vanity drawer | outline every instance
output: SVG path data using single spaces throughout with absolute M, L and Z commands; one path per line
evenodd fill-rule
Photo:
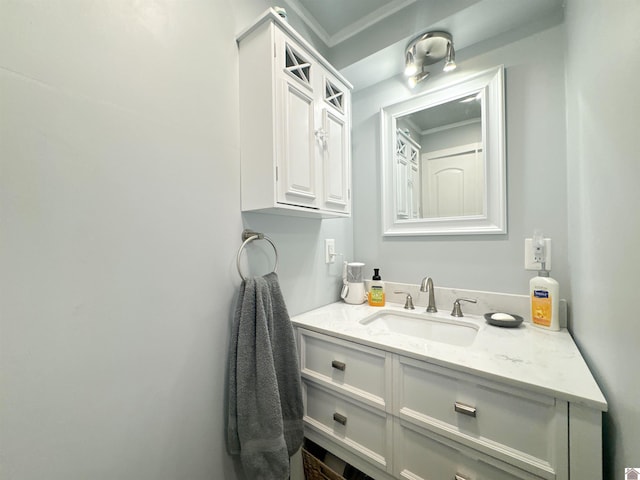
M 394 413 L 402 419 L 442 435 L 504 461 L 544 476 L 559 473 L 562 479 L 567 472 L 568 404 L 546 396 L 499 384 L 420 361 L 398 356 L 395 364 L 397 369 L 394 405 Z
M 388 463 L 391 447 L 392 417 L 387 416 L 386 413 L 374 408 L 363 406 L 342 395 L 336 394 L 312 382 L 303 381 L 303 394 L 305 409 L 305 428 L 311 428 L 324 435 L 348 450 L 387 472 Z
M 387 361 L 388 354 L 383 351 L 309 331 L 301 329 L 299 338 L 300 342 L 301 372 L 303 377 L 326 385 L 330 388 L 344 394 L 358 398 L 369 405 L 385 409 L 388 403 L 387 399 L 390 395 L 391 373 L 391 361 Z
M 394 440 L 394 449 L 395 477 L 400 478 L 409 478 L 413 480 L 514 480 L 540 480 L 544 478 L 522 470 L 476 451 L 454 441 L 430 432 L 426 432 L 415 426 L 405 422 L 399 422 Z

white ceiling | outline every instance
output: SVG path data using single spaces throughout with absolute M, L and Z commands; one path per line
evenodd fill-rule
M 432 130 L 446 126 L 466 124 L 476 121 L 480 124 L 481 118 L 481 102 L 473 96 L 469 96 L 466 100 L 460 98 L 438 105 L 412 113 L 407 116 L 416 130 L 424 134 Z
M 363 30 L 417 1 L 414 0 L 284 0 L 289 6 L 314 32 L 328 47 L 332 47 L 356 35 Z
M 519 31 L 531 34 L 563 19 L 563 0 L 283 0 L 287 9 L 291 11 L 327 46 L 328 58 L 358 90 L 399 74 L 404 68 L 404 49 L 412 38 L 427 31 L 442 30 L 449 32 L 453 37 L 458 59 L 461 51 L 485 41 L 494 40 L 500 37 L 509 38 L 509 33 Z

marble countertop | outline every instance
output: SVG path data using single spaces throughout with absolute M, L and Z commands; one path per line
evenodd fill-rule
M 525 322 L 517 328 L 502 328 L 489 325 L 482 316 L 466 315 L 462 320 L 478 325 L 478 332 L 471 346 L 463 347 L 392 333 L 382 333 L 377 329 L 361 324 L 361 320 L 384 309 L 406 312 L 401 305 L 389 303 L 384 307 L 372 307 L 367 304 L 359 305 L 349 305 L 342 302 L 338 302 L 292 317 L 292 322 L 296 326 L 400 354 L 544 394 L 607 412 L 607 403 L 567 329 L 556 332 L 546 331 Z M 447 320 L 453 319 L 448 312 L 439 312 L 434 315 Z M 424 307 L 416 307 L 413 313 L 424 313 Z

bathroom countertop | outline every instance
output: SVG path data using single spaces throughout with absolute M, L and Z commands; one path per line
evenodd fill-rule
M 348 305 L 340 301 L 296 316 L 291 319 L 295 326 L 397 353 L 489 379 L 534 391 L 607 412 L 607 403 L 571 336 L 565 328 L 558 332 L 546 331 L 525 322 L 517 328 L 501 328 L 487 324 L 483 317 L 475 315 L 464 315 L 463 320 L 476 324 L 479 330 L 471 346 L 463 347 L 391 333 L 383 333 L 359 322 L 363 319 L 382 310 L 395 310 L 399 312 L 406 312 L 401 305 L 388 303 L 385 307 L 372 307 L 368 305 Z M 443 319 L 453 319 L 447 312 L 439 312 L 434 315 Z M 413 313 L 424 312 L 424 307 L 416 307 Z

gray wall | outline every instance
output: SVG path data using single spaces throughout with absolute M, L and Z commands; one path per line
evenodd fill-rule
M 482 142 L 482 124 L 480 122 L 471 124 L 460 126 L 437 132 L 421 136 L 422 154 L 469 144 L 474 143 Z
M 640 4 L 633 1 L 569 0 L 567 10 L 567 60 L 568 176 L 570 271 L 573 282 L 573 334 L 586 357 L 609 403 L 610 411 L 605 416 L 605 479 L 623 478 L 624 467 L 640 466 L 640 374 L 637 367 L 640 333 L 637 309 L 640 230 L 640 192 L 637 183 L 640 178 L 640 158 L 638 144 L 638 114 L 640 103 L 638 91 L 640 39 L 637 27 L 640 22 Z M 608 48 L 609 38 L 617 38 L 615 49 Z
M 508 222 L 508 235 L 482 236 L 383 238 L 380 219 L 379 112 L 381 107 L 398 102 L 414 94 L 405 84 L 404 79 L 397 77 L 356 93 L 354 97 L 353 147 L 355 207 L 354 222 L 354 239 L 357 260 L 365 262 L 370 267 L 380 267 L 383 279 L 417 284 L 424 275 L 433 276 L 436 286 L 442 286 L 514 293 L 528 293 L 528 280 L 536 273 L 523 270 L 523 239 L 532 235 L 534 228 L 541 228 L 553 241 L 553 276 L 560 282 L 562 296 L 568 298 L 570 294 L 567 255 L 567 241 L 564 84 L 563 27 L 558 26 L 501 47 L 470 55 L 463 50 L 458 55 L 459 69 L 451 76 L 437 75 L 418 85 L 415 94 L 441 85 L 443 81 L 503 64 L 506 69 L 506 87 Z
M 126 479 L 134 480 L 239 478 L 237 467 L 225 451 L 223 431 L 226 354 L 232 308 L 239 282 L 235 261 L 243 227 L 256 228 L 272 236 L 280 251 L 280 271 L 285 297 L 292 314 L 338 299 L 340 267 L 323 265 L 322 246 L 325 236 L 335 237 L 338 251 L 352 255 L 352 228 L 350 220 L 316 221 L 240 213 L 239 129 L 236 33 L 267 9 L 268 1 L 195 0 L 186 2 L 121 1 L 107 2 L 0 2 L 0 307 L 2 406 L 0 410 L 0 477 L 7 480 Z M 256 259 L 255 273 L 260 273 L 260 244 L 247 253 Z

